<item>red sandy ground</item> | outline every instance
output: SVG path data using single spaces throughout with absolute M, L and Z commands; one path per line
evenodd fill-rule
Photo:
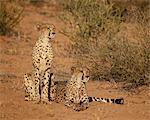
M 55 60 L 55 65 L 57 66 L 56 71 L 64 71 L 69 74 L 70 70 L 70 67 L 74 64 L 75 60 L 67 56 L 67 52 L 65 52 L 69 43 L 69 39 L 58 32 L 64 26 L 61 22 L 56 16 L 57 12 L 58 12 L 57 8 L 53 7 L 45 8 L 40 8 L 29 6 L 25 10 L 24 15 L 24 19 L 21 21 L 19 31 L 21 37 L 0 37 L 0 120 L 150 120 L 150 102 L 149 91 L 148 87 L 143 87 L 136 90 L 142 92 L 131 93 L 124 91 L 120 89 L 119 85 L 106 82 L 90 81 L 87 86 L 89 95 L 93 96 L 106 97 L 124 97 L 125 101 L 125 105 L 114 105 L 110 104 L 100 103 L 93 102 L 87 110 L 79 112 L 74 111 L 66 107 L 62 104 L 53 103 L 48 105 L 42 104 L 36 104 L 29 102 L 24 101 L 23 78 L 23 74 L 31 71 L 31 54 L 32 48 L 37 38 L 38 34 L 34 29 L 34 23 L 41 21 L 47 21 L 53 23 L 57 29 L 57 33 L 54 44 Z

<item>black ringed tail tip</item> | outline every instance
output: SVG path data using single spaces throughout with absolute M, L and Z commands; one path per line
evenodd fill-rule
M 124 99 L 122 98 L 117 98 L 119 99 L 115 99 L 115 103 L 118 104 L 124 104 Z
M 88 97 L 90 103 L 91 102 L 93 101 L 92 97 Z
M 95 101 L 98 102 L 103 102 L 107 103 L 120 104 L 124 104 L 124 99 L 122 98 L 113 99 L 107 98 L 100 98 L 92 97 L 88 97 L 90 103 L 91 102 Z

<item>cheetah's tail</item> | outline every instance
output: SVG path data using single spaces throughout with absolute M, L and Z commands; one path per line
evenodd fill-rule
M 92 96 L 88 97 L 89 101 L 89 102 L 93 102 L 94 101 L 107 103 L 120 104 L 124 104 L 124 99 L 122 98 L 118 98 L 114 99 L 110 98 L 103 98 L 91 97 Z

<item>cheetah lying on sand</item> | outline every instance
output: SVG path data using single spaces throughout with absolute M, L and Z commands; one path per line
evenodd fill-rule
M 89 79 L 89 70 L 87 69 L 76 68 L 72 68 L 72 75 L 70 80 L 68 81 L 58 81 L 56 84 L 55 90 L 56 92 L 56 96 L 54 101 L 56 101 L 58 103 L 62 102 L 63 103 L 67 106 L 72 108 L 77 111 L 79 111 L 87 109 L 89 107 L 89 103 L 94 101 L 101 102 L 110 103 L 119 104 L 123 104 L 124 102 L 123 98 L 112 99 L 110 98 L 99 98 L 88 96 L 86 85 Z

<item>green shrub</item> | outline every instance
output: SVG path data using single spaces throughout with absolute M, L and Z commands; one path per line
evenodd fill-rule
M 11 2 L 7 2 L 1 1 L 0 4 L 0 35 L 4 35 L 9 33 L 9 32 L 13 30 L 13 29 L 20 21 L 22 17 L 21 17 L 23 10 L 22 8 L 18 7 L 15 3 Z
M 116 81 L 129 82 L 139 84 L 149 83 L 149 75 L 148 73 L 149 69 L 148 65 L 149 59 L 149 35 L 144 31 L 142 33 L 142 29 L 145 25 L 143 19 L 140 19 L 136 21 L 139 26 L 141 26 L 140 31 L 137 35 L 141 36 L 141 41 L 137 43 L 131 41 L 127 38 L 122 35 L 120 35 L 124 28 L 122 24 L 124 23 L 124 14 L 127 8 L 118 6 L 113 3 L 108 3 L 110 4 L 105 3 L 100 0 L 65 0 L 60 2 L 63 6 L 64 10 L 64 14 L 60 17 L 64 22 L 68 24 L 69 28 L 61 31 L 66 35 L 72 40 L 72 45 L 73 49 L 72 55 L 78 60 L 78 64 L 80 65 L 89 67 L 91 71 L 91 75 L 93 79 L 99 79 L 97 80 L 105 79 L 109 79 L 107 80 L 113 79 Z M 143 18 L 141 10 L 136 18 Z M 143 36 L 140 35 L 141 33 L 145 35 Z

